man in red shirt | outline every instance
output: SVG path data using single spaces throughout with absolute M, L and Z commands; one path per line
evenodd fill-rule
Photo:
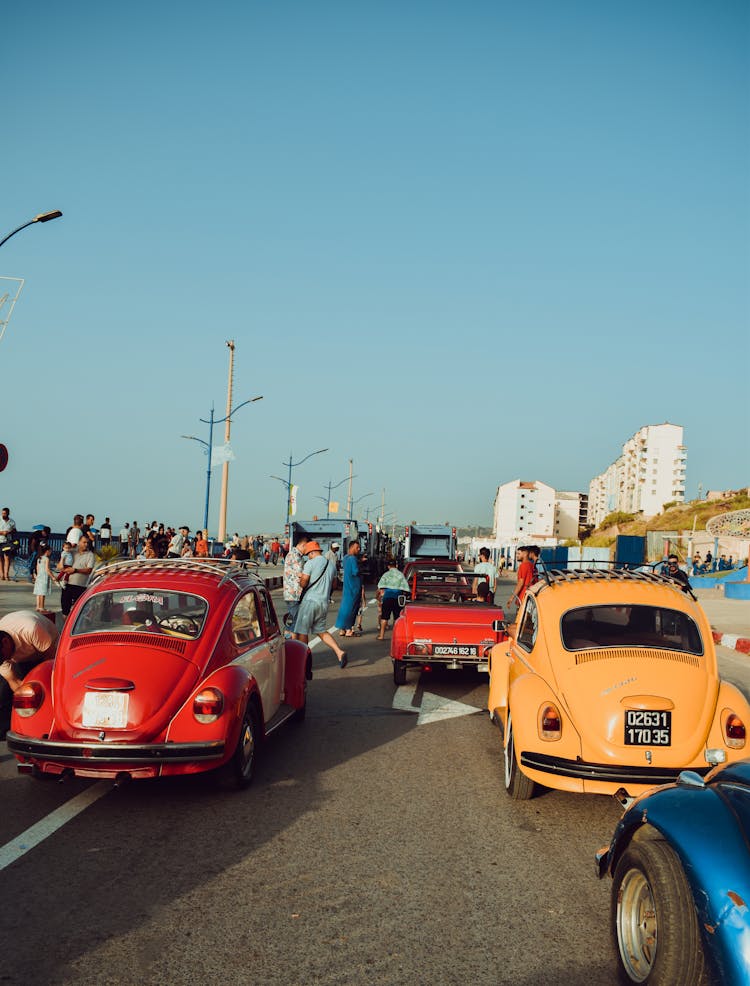
M 517 559 L 519 563 L 517 574 L 517 582 L 513 593 L 508 601 L 508 606 L 515 604 L 520 609 L 526 590 L 537 581 L 536 568 L 536 560 L 538 556 L 538 549 L 532 546 L 520 546 L 517 552 Z

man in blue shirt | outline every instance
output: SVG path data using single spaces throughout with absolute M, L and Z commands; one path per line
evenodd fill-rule
M 318 541 L 308 541 L 302 550 L 306 558 L 305 568 L 299 579 L 303 592 L 296 618 L 293 637 L 305 643 L 309 642 L 310 633 L 317 634 L 323 643 L 333 651 L 342 670 L 347 664 L 347 656 L 345 651 L 340 648 L 326 627 L 329 601 L 332 583 L 336 574 L 334 566 L 324 557 Z

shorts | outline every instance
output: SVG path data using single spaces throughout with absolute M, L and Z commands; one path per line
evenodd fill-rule
M 383 599 L 381 610 L 381 619 L 387 621 L 392 616 L 394 621 L 399 617 L 403 607 L 400 605 L 398 596 L 388 597 Z
M 285 600 L 287 608 L 287 612 L 284 618 L 284 624 L 289 630 L 293 632 L 295 628 L 295 624 L 297 616 L 301 603 L 299 600 Z
M 309 637 L 312 633 L 319 634 L 327 630 L 327 620 L 328 604 L 327 600 L 312 600 L 304 598 L 300 604 L 297 614 L 294 629 L 295 633 Z

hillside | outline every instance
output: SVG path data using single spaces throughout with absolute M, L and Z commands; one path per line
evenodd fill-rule
M 750 508 L 750 497 L 746 490 L 718 500 L 695 500 L 688 503 L 676 505 L 647 521 L 635 515 L 620 513 L 610 514 L 598 529 L 594 530 L 583 542 L 584 547 L 606 547 L 613 543 L 617 535 L 645 535 L 647 531 L 683 531 L 692 530 L 695 522 L 695 531 L 703 531 L 711 518 L 720 514 L 737 510 Z

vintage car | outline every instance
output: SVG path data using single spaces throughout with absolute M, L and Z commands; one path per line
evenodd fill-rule
M 390 650 L 393 666 L 394 684 L 405 685 L 408 669 L 429 670 L 438 665 L 453 669 L 472 667 L 485 672 L 488 667 L 487 660 L 491 648 L 506 636 L 504 631 L 493 629 L 493 623 L 500 623 L 503 618 L 502 608 L 483 601 L 471 601 L 474 582 L 487 581 L 487 576 L 457 569 L 455 562 L 440 566 L 421 562 L 405 568 L 405 575 L 410 583 L 411 596 L 393 627 Z
M 452 601 L 470 600 L 473 595 L 473 578 L 465 572 L 461 564 L 457 560 L 443 559 L 411 560 L 404 564 L 404 575 L 411 588 L 410 599 L 424 598 L 441 599 Z
M 609 845 L 596 854 L 598 876 L 612 875 L 611 924 L 622 981 L 660 986 L 699 986 L 711 981 L 743 986 L 750 985 L 750 760 L 715 768 L 705 779 L 693 771 L 682 772 L 675 784 L 659 787 L 628 804 Z
M 65 622 L 55 660 L 37 665 L 14 694 L 11 728 L 7 735 L 8 749 L 17 756 L 19 772 L 46 775 L 69 773 L 84 777 L 124 779 L 189 774 L 212 770 L 230 786 L 245 787 L 252 779 L 259 743 L 286 720 L 304 718 L 312 657 L 306 644 L 283 638 L 267 586 L 246 564 L 220 560 L 179 559 L 120 562 L 95 571 L 88 587 Z
M 746 757 L 746 733 L 750 718 L 750 705 L 737 687 L 720 679 L 710 625 L 699 603 L 671 580 L 655 574 L 617 571 L 548 571 L 526 594 L 509 644 L 494 647 L 490 656 L 489 713 L 503 733 L 505 787 L 513 799 L 530 799 L 536 784 L 576 792 L 612 794 L 622 786 L 632 796 L 656 784 L 673 782 L 684 768 L 706 773 L 712 763 Z

